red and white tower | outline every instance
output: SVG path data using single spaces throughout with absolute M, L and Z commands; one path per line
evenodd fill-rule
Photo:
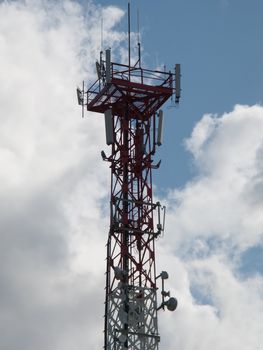
M 160 108 L 169 98 L 175 96 L 175 102 L 179 102 L 180 94 L 180 65 L 176 64 L 173 72 L 151 70 L 142 68 L 140 57 L 133 67 L 130 63 L 130 54 L 128 65 L 111 62 L 111 50 L 106 50 L 105 55 L 101 52 L 100 61 L 96 63 L 98 79 L 89 89 L 77 90 L 79 103 L 89 111 L 103 113 L 105 117 L 106 141 L 111 150 L 109 156 L 102 151 L 102 159 L 108 162 L 111 170 L 110 225 L 107 246 L 104 346 L 105 350 L 119 350 L 123 349 L 140 350 L 157 350 L 160 339 L 158 331 L 157 311 L 166 307 L 171 310 L 176 309 L 177 302 L 175 298 L 168 298 L 169 294 L 164 291 L 163 285 L 164 279 L 168 278 L 168 274 L 164 271 L 158 276 L 156 275 L 155 260 L 155 239 L 164 231 L 165 209 L 159 202 L 153 203 L 152 170 L 159 168 L 160 163 L 154 164 L 154 156 L 157 148 L 162 142 L 162 132 L 163 114 Z M 159 276 L 162 281 L 161 304 L 157 305 L 157 289 L 156 280 Z

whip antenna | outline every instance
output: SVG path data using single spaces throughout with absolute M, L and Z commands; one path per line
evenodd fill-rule
M 101 19 L 101 53 L 103 50 L 103 45 L 104 47 L 103 38 L 103 16 Z
M 130 24 L 131 20 L 130 15 L 130 2 L 128 2 L 128 57 L 129 73 L 129 81 L 130 79 L 130 75 L 131 59 L 131 50 L 130 33 Z
M 140 68 L 141 66 L 141 51 L 140 34 L 140 16 L 139 9 L 137 9 L 137 34 L 138 50 L 138 62 Z

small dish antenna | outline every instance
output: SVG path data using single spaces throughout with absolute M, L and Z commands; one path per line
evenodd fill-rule
M 127 336 L 123 334 L 121 334 L 119 338 L 119 340 L 121 343 L 125 343 L 127 339 Z
M 133 327 L 134 327 L 139 323 L 143 321 L 143 314 L 140 306 L 136 303 L 130 303 L 129 305 L 128 320 L 128 324 Z
M 168 299 L 164 304 L 166 306 L 169 311 L 175 311 L 177 307 L 178 303 L 176 298 L 172 297 Z
M 127 324 L 128 320 L 128 313 L 122 308 L 120 308 L 118 315 L 120 320 L 123 324 Z
M 167 280 L 169 276 L 167 272 L 166 271 L 162 271 L 156 278 L 156 279 L 161 278 L 162 282 L 162 289 L 161 293 L 162 297 L 162 301 L 161 305 L 157 308 L 157 311 L 161 309 L 165 310 L 165 306 L 169 311 L 175 311 L 177 307 L 178 303 L 177 299 L 173 297 L 170 297 L 170 293 L 168 290 L 168 292 L 164 290 L 164 280 Z M 167 297 L 169 297 L 168 301 L 164 299 Z

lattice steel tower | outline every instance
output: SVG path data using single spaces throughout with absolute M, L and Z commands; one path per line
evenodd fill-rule
M 138 43 L 139 59 L 132 67 L 130 57 L 130 34 L 129 42 L 128 65 L 111 62 L 111 51 L 101 52 L 100 59 L 96 64 L 98 79 L 89 89 L 77 89 L 79 103 L 89 111 L 103 113 L 105 117 L 106 141 L 111 148 L 111 153 L 107 156 L 103 150 L 101 153 L 103 160 L 109 162 L 111 171 L 110 226 L 107 244 L 106 288 L 105 309 L 104 350 L 157 350 L 160 339 L 158 331 L 157 311 L 166 307 L 170 310 L 175 310 L 178 302 L 164 291 L 164 281 L 168 276 L 167 272 L 163 272 L 157 276 L 155 265 L 155 239 L 164 231 L 165 209 L 159 202 L 153 203 L 152 170 L 159 168 L 160 162 L 154 164 L 153 158 L 157 148 L 162 142 L 162 132 L 163 114 L 160 108 L 169 98 L 173 98 L 178 104 L 180 96 L 180 65 L 176 63 L 174 71 L 160 71 L 141 68 L 140 43 Z M 160 277 L 161 282 L 161 301 L 159 307 L 157 303 L 157 286 L 156 281 Z M 157 225 L 153 224 L 156 217 Z M 130 26 L 130 14 L 128 18 Z M 128 14 L 130 9 L 128 4 Z

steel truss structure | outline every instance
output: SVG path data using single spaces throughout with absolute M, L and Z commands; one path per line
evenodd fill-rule
M 153 203 L 152 169 L 157 169 L 161 163 L 154 164 L 153 158 L 156 151 L 156 145 L 161 143 L 160 136 L 156 131 L 158 124 L 160 124 L 158 110 L 173 94 L 178 102 L 180 95 L 180 88 L 179 84 L 180 66 L 176 65 L 175 72 L 155 71 L 141 68 L 139 63 L 132 67 L 111 62 L 110 55 L 110 50 L 106 50 L 106 59 L 101 58 L 97 65 L 98 80 L 87 90 L 78 91 L 79 102 L 90 111 L 101 113 L 105 113 L 105 121 L 107 144 L 111 146 L 111 152 L 109 156 L 102 152 L 102 159 L 109 162 L 111 173 L 110 226 L 107 244 L 107 252 L 104 345 L 105 350 L 157 350 L 160 338 L 158 333 L 157 310 L 155 254 L 155 241 L 164 229 L 164 223 L 162 219 L 165 208 L 159 202 Z M 154 218 L 158 220 L 154 225 Z

